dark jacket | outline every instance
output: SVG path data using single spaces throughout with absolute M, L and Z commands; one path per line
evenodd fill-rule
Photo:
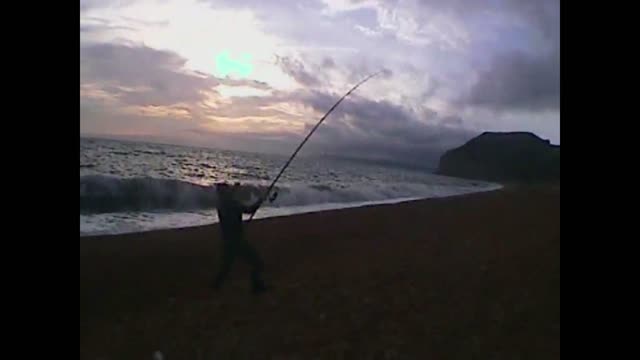
M 228 241 L 241 240 L 243 236 L 243 225 L 242 214 L 251 214 L 258 210 L 260 204 L 258 202 L 251 206 L 246 206 L 235 199 L 231 198 L 220 201 L 217 208 L 218 216 L 222 233 L 223 239 Z

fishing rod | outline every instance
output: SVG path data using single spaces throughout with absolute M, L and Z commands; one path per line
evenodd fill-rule
M 362 80 L 354 86 L 333 105 L 324 115 L 312 129 L 309 133 L 299 145 L 284 165 L 276 177 L 272 182 L 266 192 L 263 198 L 259 201 L 259 206 L 268 198 L 269 194 L 281 176 L 292 161 L 300 150 L 308 140 L 315 131 L 328 116 L 343 100 L 360 86 L 375 76 L 383 72 L 385 70 L 381 70 L 368 76 Z M 250 217 L 247 222 L 251 221 L 257 211 L 257 208 L 256 211 L 250 215 Z

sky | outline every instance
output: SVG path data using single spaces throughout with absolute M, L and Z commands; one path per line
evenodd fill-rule
M 304 149 L 308 152 L 413 162 L 427 161 L 485 131 L 529 131 L 558 145 L 560 140 L 559 0 L 186 0 L 80 0 L 80 135 L 123 138 L 259 152 L 290 153 L 318 120 L 351 86 L 372 72 L 383 71 L 348 97 L 319 128 Z

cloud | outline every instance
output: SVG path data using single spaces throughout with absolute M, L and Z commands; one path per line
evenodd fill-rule
M 412 47 L 426 47 L 437 48 L 448 51 L 459 51 L 464 49 L 470 41 L 470 35 L 459 18 L 443 11 L 432 11 L 433 7 L 428 2 L 389 0 L 368 0 L 364 1 L 342 0 L 324 0 L 327 7 L 326 12 L 330 14 L 343 14 L 347 16 L 358 12 L 363 13 L 369 11 L 375 15 L 375 25 L 360 23 L 353 26 L 358 32 L 369 38 L 378 40 L 385 37 L 390 38 L 396 41 Z
M 211 76 L 207 77 L 188 72 L 183 68 L 187 60 L 172 52 L 154 49 L 143 46 L 132 46 L 113 44 L 93 44 L 83 46 L 80 51 L 81 71 L 81 84 L 95 84 L 117 97 L 124 103 L 132 105 L 169 105 L 187 102 L 187 103 L 203 101 L 219 82 Z
M 209 104 L 206 98 L 215 94 L 214 87 L 221 84 L 269 89 L 267 84 L 247 79 L 220 79 L 184 69 L 185 60 L 174 53 L 141 46 L 106 44 L 94 44 L 81 47 L 81 95 L 84 99 L 82 115 L 107 121 L 108 115 L 97 116 L 89 110 L 120 102 L 120 118 L 136 120 L 137 125 L 128 125 L 128 132 L 140 133 L 146 129 L 154 129 L 156 134 L 166 134 L 168 129 L 184 131 L 185 127 L 170 123 L 188 120 L 193 120 L 191 127 L 201 124 L 199 129 L 208 133 L 246 138 L 253 136 L 256 142 L 267 141 L 257 134 L 270 135 L 269 142 L 273 147 L 278 141 L 283 145 L 297 142 L 323 113 L 329 109 L 342 94 L 328 93 L 321 89 L 302 89 L 292 92 L 272 91 L 270 95 L 241 97 Z M 419 113 L 385 100 L 373 100 L 354 94 L 341 104 L 318 132 L 317 137 L 310 150 L 344 152 L 370 158 L 395 158 L 415 162 L 433 158 L 451 144 L 457 144 L 469 138 L 469 132 L 441 125 L 436 111 L 424 107 Z M 283 60 L 282 64 L 300 81 L 310 84 L 319 84 L 319 79 L 310 80 L 306 68 L 293 61 Z M 161 130 L 157 126 L 149 127 L 149 117 L 163 125 Z M 105 125 L 98 126 L 93 119 L 93 128 L 106 129 Z M 111 106 L 110 111 L 117 110 L 117 106 Z
M 167 20 L 149 21 L 137 19 L 129 17 L 124 16 L 120 18 L 126 22 L 137 25 L 145 27 L 166 27 L 171 23 Z
M 425 159 L 433 160 L 447 149 L 461 144 L 472 137 L 476 132 L 452 126 L 452 118 L 439 119 L 437 112 L 430 109 L 423 109 L 419 114 L 401 106 L 385 101 L 376 101 L 357 96 L 348 98 L 338 107 L 318 130 L 316 144 L 321 148 L 350 153 L 369 158 L 392 158 L 405 161 L 419 162 Z M 299 91 L 293 97 L 298 101 L 312 108 L 320 115 L 327 111 L 337 100 L 339 96 L 316 91 Z M 316 123 L 307 123 L 305 131 L 309 130 Z M 459 124 L 462 120 L 453 121 L 454 125 Z
M 330 57 L 326 57 L 323 59 L 322 66 L 323 68 L 328 69 L 332 69 L 336 67 L 336 64 L 334 60 Z
M 449 148 L 462 144 L 478 133 L 457 127 L 463 120 L 451 118 L 442 118 L 435 110 L 424 108 L 416 112 L 384 100 L 376 101 L 354 95 L 349 97 L 330 115 L 305 147 L 305 153 L 324 153 L 373 159 L 383 159 L 424 166 L 435 166 L 440 155 Z M 317 90 L 301 89 L 293 92 L 274 92 L 271 96 L 234 98 L 233 102 L 208 110 L 207 117 L 218 120 L 210 123 L 204 123 L 192 130 L 201 134 L 200 139 L 225 137 L 225 143 L 232 142 L 234 147 L 245 146 L 254 150 L 285 153 L 294 148 L 341 95 Z
M 224 85 L 230 86 L 245 87 L 250 87 L 255 89 L 264 90 L 272 90 L 271 86 L 265 82 L 256 80 L 243 78 L 238 79 L 234 78 L 227 77 L 223 78 L 215 78 L 218 82 Z M 206 74 L 199 72 L 199 74 L 206 76 Z
M 372 29 L 368 27 L 362 26 L 357 24 L 353 27 L 357 30 L 361 32 L 365 35 L 371 37 L 378 37 L 382 36 L 382 31 Z
M 295 80 L 301 85 L 311 87 L 315 87 L 321 84 L 321 81 L 313 74 L 307 70 L 302 62 L 298 60 L 286 57 L 282 57 L 278 56 L 276 62 L 285 73 L 290 76 Z
M 537 58 L 518 52 L 514 52 L 495 57 L 489 70 L 480 73 L 479 79 L 472 87 L 466 100 L 469 105 L 485 106 L 497 110 L 540 110 L 559 109 L 560 87 L 559 53 L 555 52 L 549 56 Z
M 442 119 L 442 123 L 445 124 L 460 127 L 463 125 L 463 120 L 458 116 L 447 116 L 443 118 Z
M 202 102 L 216 95 L 215 87 L 219 85 L 238 87 L 247 87 L 263 90 L 272 90 L 267 83 L 250 79 L 219 78 L 196 71 L 190 71 L 185 68 L 186 60 L 175 53 L 168 51 L 158 50 L 141 45 L 129 45 L 101 43 L 81 46 L 81 87 L 91 85 L 111 95 L 127 105 L 153 106 L 183 104 L 181 103 L 196 104 Z
M 131 27 L 122 25 L 110 25 L 90 24 L 80 24 L 80 33 L 93 33 L 109 31 L 115 31 L 119 30 L 126 31 L 135 31 L 135 29 Z
M 80 0 L 80 8 L 81 12 L 85 12 L 85 11 L 98 9 L 105 8 L 113 8 L 124 7 L 131 4 L 137 0 Z
M 419 162 L 484 130 L 532 129 L 556 134 L 559 115 L 539 125 L 542 114 L 556 114 L 559 107 L 559 33 L 558 0 L 485 0 L 305 0 L 292 3 L 270 0 L 204 0 L 196 2 L 162 1 L 162 11 L 145 12 L 146 1 L 121 11 L 117 7 L 129 1 L 81 1 L 81 8 L 93 10 L 81 16 L 81 98 L 86 116 L 101 107 L 123 116 L 116 125 L 140 133 L 139 122 L 166 125 L 148 131 L 170 136 L 168 128 L 187 139 L 201 133 L 200 139 L 225 139 L 230 145 L 247 144 L 248 150 L 266 147 L 289 149 L 295 146 L 326 110 L 352 85 L 380 69 L 392 69 L 358 89 L 328 118 L 308 146 L 309 150 L 356 153 L 364 157 L 391 157 Z M 210 75 L 210 49 L 233 46 L 234 36 L 209 36 L 226 32 L 226 23 L 211 31 L 200 31 L 220 13 L 227 22 L 251 27 L 252 39 L 270 38 L 272 44 L 265 47 L 255 73 L 262 82 L 251 79 L 220 78 Z M 168 124 L 173 120 L 189 127 Z M 240 22 L 232 16 L 242 13 Z
M 497 111 L 542 111 L 559 109 L 560 80 L 559 69 L 559 0 L 507 0 L 500 2 L 469 0 L 421 0 L 416 3 L 422 11 L 415 11 L 419 23 L 428 23 L 435 13 L 458 24 L 464 23 L 470 35 L 470 73 L 465 77 L 470 79 L 475 72 L 476 81 L 469 83 L 460 80 L 453 105 L 458 107 L 473 106 L 483 107 Z M 379 7 L 388 8 L 401 5 L 406 2 L 393 0 L 381 0 Z M 449 29 L 445 26 L 438 27 L 449 36 L 455 33 L 454 29 Z

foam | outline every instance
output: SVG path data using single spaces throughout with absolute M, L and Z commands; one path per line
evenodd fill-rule
M 181 228 L 213 224 L 218 222 L 216 211 L 212 209 L 195 212 L 149 212 L 127 213 L 107 213 L 87 215 L 80 215 L 80 236 L 132 233 L 164 229 Z M 501 185 L 494 185 L 475 189 L 453 190 L 448 192 L 440 191 L 439 193 L 421 197 L 404 197 L 380 200 L 375 200 L 345 203 L 327 203 L 282 207 L 269 207 L 261 208 L 256 214 L 255 219 L 288 216 L 300 214 L 384 204 L 394 204 L 428 198 L 435 198 L 459 195 L 477 192 L 490 191 L 500 189 Z

